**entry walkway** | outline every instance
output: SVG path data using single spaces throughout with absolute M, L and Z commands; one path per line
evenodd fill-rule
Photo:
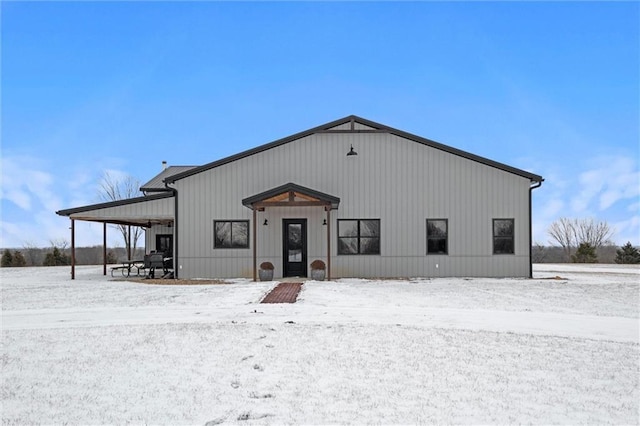
M 271 292 L 270 291 L 260 303 L 295 303 L 302 286 L 302 283 L 298 282 L 280 282 Z

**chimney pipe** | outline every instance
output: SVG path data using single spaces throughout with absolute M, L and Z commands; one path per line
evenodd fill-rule
M 162 164 L 162 170 L 166 170 L 167 166 L 167 161 L 164 161 L 163 159 Z

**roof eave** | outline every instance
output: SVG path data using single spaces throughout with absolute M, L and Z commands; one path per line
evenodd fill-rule
M 143 196 L 101 203 L 56 211 L 56 214 L 63 216 L 71 216 L 72 214 L 101 209 L 106 208 L 116 207 L 150 201 L 173 197 L 173 193 L 169 192 L 157 194 L 147 196 Z

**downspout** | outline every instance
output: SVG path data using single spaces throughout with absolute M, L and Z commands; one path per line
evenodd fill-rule
M 537 188 L 541 186 L 544 179 L 542 179 L 535 184 L 529 187 L 529 235 L 530 239 L 529 246 L 529 261 L 530 265 L 529 272 L 529 278 L 533 278 L 533 269 L 532 248 L 533 244 L 532 231 L 532 191 Z
M 178 269 L 178 257 L 179 237 L 178 229 L 179 231 L 178 220 L 178 193 L 177 188 L 169 187 L 167 182 L 165 182 L 165 187 L 172 192 L 174 199 L 174 212 L 173 241 L 174 246 L 173 249 L 173 263 L 174 279 L 178 279 L 179 275 Z

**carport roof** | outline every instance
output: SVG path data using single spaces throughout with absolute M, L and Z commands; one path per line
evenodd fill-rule
M 144 226 L 149 223 L 168 223 L 173 221 L 173 215 L 161 214 L 155 212 L 151 214 L 144 214 L 144 217 L 140 216 L 130 217 L 125 214 L 116 216 L 109 214 L 100 213 L 100 210 L 109 209 L 143 203 L 148 203 L 165 199 L 173 198 L 173 192 L 162 193 L 126 199 L 107 202 L 60 210 L 55 213 L 61 216 L 67 216 L 73 219 L 98 222 L 139 226 Z

